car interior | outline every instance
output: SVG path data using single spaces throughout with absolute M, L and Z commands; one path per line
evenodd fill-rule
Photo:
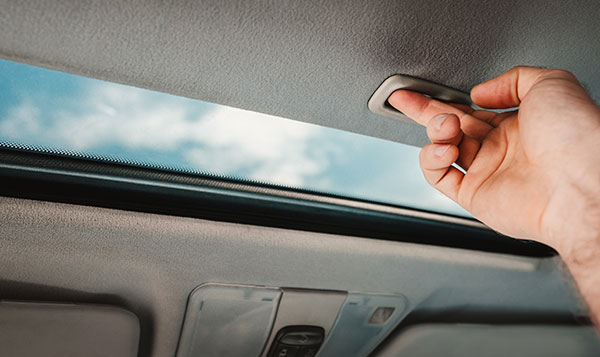
M 473 86 L 520 64 L 569 70 L 577 76 L 595 100 L 600 96 L 600 1 L 356 1 L 124 0 L 118 1 L 0 0 L 0 285 L 0 356 L 593 356 L 600 355 L 600 341 L 587 308 L 560 257 L 553 249 L 537 242 L 510 238 L 495 232 L 427 186 L 418 169 L 418 149 L 428 143 L 426 130 L 391 107 L 386 100 L 396 88 L 410 89 L 447 102 L 472 105 L 468 93 Z

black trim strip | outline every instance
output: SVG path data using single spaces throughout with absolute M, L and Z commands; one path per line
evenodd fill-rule
M 0 148 L 0 195 L 6 196 L 68 203 L 230 222 L 345 235 L 434 245 L 526 256 L 543 257 L 556 255 L 552 249 L 542 244 L 508 238 L 494 232 L 473 220 L 364 201 L 351 200 L 343 197 L 228 180 L 97 161 Z

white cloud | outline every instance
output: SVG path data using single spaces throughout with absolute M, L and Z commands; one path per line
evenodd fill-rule
M 27 101 L 16 107 L 9 109 L 7 116 L 4 120 L 0 121 L 0 133 L 5 137 L 17 140 L 22 138 L 26 135 L 39 134 L 41 129 L 39 113 L 40 113 L 38 108 L 29 101 Z
M 225 107 L 220 107 L 205 115 L 204 119 L 194 128 L 193 137 L 204 145 L 187 153 L 188 159 L 200 167 L 211 167 L 223 172 L 249 171 L 249 178 L 288 185 L 302 185 L 307 178 L 316 176 L 325 171 L 328 165 L 328 160 L 323 148 L 311 145 L 313 140 L 321 134 L 321 130 L 315 126 L 311 126 L 289 120 L 248 111 Z
M 155 95 L 149 92 L 149 96 L 144 97 L 140 89 L 104 83 L 93 87 L 85 97 L 81 99 L 81 105 L 78 110 L 56 112 L 52 120 L 51 135 L 57 138 L 63 143 L 76 150 L 86 150 L 109 145 L 117 145 L 132 149 L 173 150 L 188 136 L 188 129 L 195 124 L 186 118 L 186 108 L 168 100 L 160 101 L 153 100 Z
M 42 118 L 39 110 L 27 101 L 11 111 L 8 117 L 0 122 L 2 136 L 10 137 L 18 141 L 26 142 L 33 138 L 44 139 L 44 144 L 79 151 L 93 151 L 100 148 L 112 146 L 161 152 L 170 151 L 188 160 L 190 166 L 222 174 L 233 174 L 243 172 L 245 177 L 287 185 L 302 185 L 306 179 L 320 175 L 329 166 L 324 147 L 311 146 L 309 142 L 322 133 L 320 128 L 289 120 L 244 110 L 220 106 L 199 109 L 198 102 L 109 83 L 102 83 L 92 87 L 79 98 L 73 98 L 74 107 L 45 110 Z

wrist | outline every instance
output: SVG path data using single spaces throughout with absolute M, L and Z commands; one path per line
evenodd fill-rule
M 600 187 L 600 164 L 592 168 L 580 171 L 572 170 L 570 184 L 563 187 L 570 187 L 565 197 L 569 199 L 564 202 L 564 216 L 559 216 L 557 227 L 562 227 L 559 238 L 555 247 L 561 256 L 575 282 L 582 297 L 586 300 L 592 316 L 598 318 L 600 314 Z M 595 323 L 600 323 L 597 319 Z
M 554 239 L 556 249 L 569 266 L 594 266 L 600 264 L 600 194 L 597 189 L 584 189 L 580 186 L 568 195 L 570 199 L 565 208 L 564 213 L 555 224 L 557 228 Z
M 600 263 L 600 164 L 592 169 L 579 171 L 574 169 L 563 175 L 557 175 L 557 179 L 560 183 L 559 188 L 552 193 L 551 203 L 548 209 L 549 214 L 541 231 L 545 241 L 558 251 L 567 264 L 587 265 Z
M 580 235 L 563 252 L 559 252 L 562 259 L 577 286 L 577 290 L 582 298 L 586 301 L 592 316 L 600 317 L 600 243 L 600 234 L 595 236 L 590 232 L 586 236 Z M 595 321 L 597 325 L 600 321 Z
M 563 244 L 558 251 L 561 257 L 571 271 L 582 270 L 588 270 L 593 269 L 597 271 L 594 267 L 600 267 L 600 232 L 591 232 L 579 233 L 575 233 L 565 241 L 568 244 Z

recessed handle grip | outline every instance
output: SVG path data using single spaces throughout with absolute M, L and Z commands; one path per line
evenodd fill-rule
M 421 93 L 435 99 L 447 102 L 471 106 L 472 104 L 469 94 L 460 91 L 449 87 L 406 75 L 397 74 L 386 79 L 377 89 L 369 100 L 368 106 L 371 111 L 376 114 L 405 121 L 412 122 L 412 120 L 402 113 L 391 106 L 387 100 L 392 93 L 399 89 L 405 89 Z

